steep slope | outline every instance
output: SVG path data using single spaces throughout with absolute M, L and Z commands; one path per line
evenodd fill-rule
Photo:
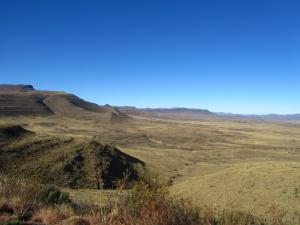
M 0 127 L 0 172 L 10 175 L 15 175 L 28 177 L 36 179 L 43 183 L 55 184 L 59 186 L 74 188 L 115 188 L 118 182 L 128 173 L 128 179 L 129 183 L 133 182 L 139 178 L 140 173 L 144 167 L 143 162 L 123 152 L 112 146 L 100 143 L 94 140 L 66 137 L 61 137 L 37 134 L 26 130 L 19 126 Z
M 22 94 L 16 93 L 10 93 L 4 94 L 0 93 L 0 115 L 3 116 L 8 116 L 29 115 L 50 115 L 54 113 L 47 107 L 44 102 L 43 103 L 44 98 L 42 95 L 38 94 L 31 94 L 27 92 L 26 92 Z
M 100 106 L 96 104 L 88 102 L 75 96 L 75 95 L 63 93 L 58 93 L 60 94 L 55 94 L 45 95 L 44 102 L 55 115 L 71 117 L 76 117 L 84 119 L 100 119 L 108 121 L 118 121 L 116 120 L 123 121 L 129 119 L 129 116 L 124 113 L 122 113 L 117 109 L 110 106 Z
M 0 85 L 0 116 L 46 116 L 53 115 L 88 119 L 92 119 L 121 122 L 129 119 L 129 116 L 115 108 L 107 105 L 103 106 L 88 102 L 74 95 L 63 92 L 41 91 L 36 90 L 30 85 Z

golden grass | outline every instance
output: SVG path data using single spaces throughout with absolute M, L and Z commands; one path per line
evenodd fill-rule
M 110 198 L 110 204 L 105 206 L 86 204 L 73 202 L 69 202 L 68 205 L 43 205 L 42 202 L 37 202 L 36 207 L 31 210 L 31 214 L 26 217 L 20 218 L 15 218 L 12 212 L 5 217 L 3 217 L 3 212 L 0 208 L 0 218 L 8 224 L 53 225 L 148 225 L 288 225 L 284 222 L 285 212 L 273 207 L 269 213 L 269 217 L 259 217 L 240 210 L 224 210 L 215 206 L 213 207 L 209 206 L 197 207 L 191 205 L 189 201 L 176 199 L 171 195 L 166 187 L 152 179 L 142 181 L 136 184 L 132 190 L 125 192 L 121 189 L 115 193 L 107 193 Z M 22 188 L 31 190 L 30 182 L 29 185 Z M 29 200 L 24 196 L 20 196 L 25 201 Z M 12 204 L 8 200 L 7 205 Z M 7 199 L 0 196 L 0 199 Z M 9 192 L 5 189 L 4 193 Z M 20 184 L 17 181 L 16 185 Z M 3 186 L 1 186 L 2 193 Z
M 33 215 L 32 221 L 36 223 L 40 223 L 46 225 L 52 225 L 60 223 L 65 220 L 75 216 L 75 213 L 73 209 L 69 206 L 63 205 L 63 206 L 48 208 L 42 208 Z
M 226 169 L 210 174 L 192 177 L 182 182 L 175 185 L 171 188 L 173 193 L 181 197 L 185 196 L 192 199 L 197 205 L 205 203 L 215 204 L 222 208 L 229 208 L 246 210 L 258 215 L 266 214 L 272 206 L 276 205 L 285 210 L 290 218 L 296 216 L 300 211 L 300 163 L 287 161 L 266 161 L 264 162 L 242 163 L 234 165 Z
M 297 178 L 297 169 L 292 167 L 300 163 L 300 124 L 295 122 L 267 122 L 251 120 L 229 120 L 219 119 L 192 121 L 180 121 L 168 119 L 157 119 L 137 117 L 128 123 L 120 124 L 105 124 L 101 121 L 66 118 L 52 117 L 22 117 L 1 119 L 0 124 L 19 124 L 30 130 L 40 133 L 40 134 L 78 138 L 89 138 L 94 137 L 101 142 L 110 143 L 118 147 L 123 151 L 136 157 L 145 162 L 147 167 L 159 174 L 166 182 L 173 183 L 172 191 L 181 193 L 190 192 L 193 199 L 200 199 L 194 202 L 215 202 L 219 200 L 218 205 L 225 205 L 230 204 L 237 208 L 245 208 L 261 214 L 267 206 L 274 205 L 275 202 L 288 211 L 290 216 L 299 210 L 299 199 L 292 194 L 297 192 L 299 182 Z M 77 195 L 87 196 L 89 200 L 98 195 L 97 191 L 88 191 L 79 190 Z

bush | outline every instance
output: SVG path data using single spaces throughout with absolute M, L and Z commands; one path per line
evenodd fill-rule
M 53 185 L 49 185 L 51 186 L 45 186 L 42 190 L 40 194 L 39 199 L 43 205 L 55 205 L 70 204 L 71 202 L 70 198 L 68 193 L 63 192 L 57 187 Z
M 4 176 L 0 176 L 0 198 L 6 202 L 7 206 L 11 208 L 16 216 L 18 220 L 23 220 L 31 216 L 32 212 L 37 206 L 37 202 L 40 191 L 40 185 L 32 181 L 19 178 L 9 178 Z
M 119 224 L 158 225 L 191 225 L 202 224 L 199 210 L 191 206 L 185 201 L 178 200 L 172 197 L 165 186 L 158 183 L 156 179 L 151 179 L 153 180 L 142 181 L 136 184 L 133 189 L 124 196 L 115 200 L 117 201 L 116 206 L 113 211 L 117 212 L 115 220 L 119 221 Z
M 252 214 L 237 211 L 225 210 L 221 210 L 210 206 L 202 207 L 194 207 L 188 200 L 178 199 L 174 198 L 168 191 L 167 187 L 157 182 L 157 179 L 148 179 L 137 183 L 132 190 L 125 192 L 121 192 L 116 198 L 112 198 L 111 207 L 98 211 L 93 215 L 89 214 L 88 218 L 91 224 L 112 225 L 280 225 L 277 223 L 268 223 L 265 219 L 253 216 Z
M 216 206 L 194 207 L 189 201 L 176 199 L 168 192 L 168 188 L 164 185 L 160 184 L 155 178 L 151 179 L 145 179 L 135 184 L 132 190 L 127 190 L 119 189 L 110 193 L 109 198 L 110 204 L 99 206 L 92 205 L 88 202 L 80 201 L 69 204 L 71 202 L 68 194 L 64 193 L 58 188 L 54 186 L 47 186 L 40 192 L 39 186 L 32 182 L 19 179 L 9 179 L 4 177 L 0 177 L 0 209 L 4 212 L 8 212 L 11 208 L 18 217 L 11 216 L 5 221 L 11 221 L 3 223 L 0 210 L 0 225 L 25 224 L 18 221 L 26 221 L 35 224 L 54 225 L 73 225 L 77 224 L 86 225 L 285 225 L 285 211 L 275 206 L 270 209 L 269 217 L 265 218 L 261 218 L 244 212 L 230 210 L 222 210 Z M 39 199 L 47 207 L 43 206 L 37 211 L 38 202 Z M 29 213 L 33 217 L 27 217 Z M 290 224 L 300 224 L 295 222 Z

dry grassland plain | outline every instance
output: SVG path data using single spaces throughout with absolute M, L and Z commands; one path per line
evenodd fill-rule
M 300 211 L 300 123 L 294 122 L 281 122 L 256 120 L 252 119 L 209 118 L 191 121 L 151 118 L 134 116 L 129 121 L 117 123 L 105 123 L 100 120 L 84 120 L 68 118 L 64 118 L 57 116 L 49 116 L 45 117 L 1 117 L 0 125 L 17 124 L 40 135 L 51 135 L 63 138 L 87 139 L 93 138 L 102 143 L 112 144 L 121 150 L 143 161 L 148 169 L 159 175 L 161 179 L 170 185 L 170 190 L 175 196 L 190 198 L 194 204 L 202 205 L 207 204 L 213 204 L 223 207 L 231 207 L 248 211 L 258 214 L 264 214 L 273 205 L 284 208 L 291 217 Z M 73 190 L 71 194 L 73 197 L 86 195 L 87 198 L 92 199 L 101 193 L 95 190 Z

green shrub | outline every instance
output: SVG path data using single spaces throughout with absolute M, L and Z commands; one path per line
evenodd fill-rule
M 55 205 L 70 204 L 71 202 L 69 195 L 69 194 L 62 191 L 57 187 L 53 185 L 48 185 L 50 186 L 45 186 L 42 190 L 39 198 L 41 203 L 45 205 Z

